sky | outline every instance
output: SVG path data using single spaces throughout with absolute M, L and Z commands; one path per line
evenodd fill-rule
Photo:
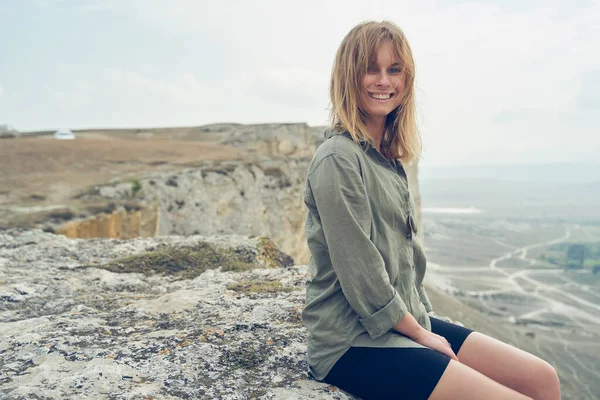
M 334 54 L 346 33 L 360 21 L 390 19 L 403 29 L 412 47 L 416 63 L 417 106 L 423 146 L 422 165 L 443 165 L 577 162 L 600 163 L 600 1 L 544 1 L 522 0 L 476 1 L 434 0 L 392 1 L 175 0 L 0 0 L 0 121 L 21 130 L 187 126 L 223 122 L 249 123 L 304 122 L 314 126 L 327 124 L 329 101 L 328 87 Z

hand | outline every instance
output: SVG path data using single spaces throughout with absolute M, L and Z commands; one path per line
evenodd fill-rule
M 459 361 L 457 357 L 454 353 L 448 341 L 442 336 L 436 334 L 425 329 L 423 329 L 417 337 L 413 338 L 416 342 L 426 347 L 430 348 L 439 352 L 446 355 L 452 359 Z

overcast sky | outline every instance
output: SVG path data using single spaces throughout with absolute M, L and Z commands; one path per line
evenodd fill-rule
M 480 1 L 426 0 L 402 1 L 318 1 L 88 0 L 70 1 L 0 0 L 0 122 L 14 125 L 19 130 L 70 128 L 184 126 L 223 122 L 253 123 L 272 122 L 306 122 L 312 125 L 325 125 L 328 117 L 328 86 L 333 55 L 346 32 L 359 21 L 390 19 L 402 27 L 410 42 L 417 62 L 418 103 L 424 146 L 422 165 L 528 162 L 600 162 L 600 1 L 539 1 L 517 0 Z

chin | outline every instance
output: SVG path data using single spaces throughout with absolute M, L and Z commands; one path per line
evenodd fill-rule
M 402 105 L 400 104 L 371 104 L 370 105 L 368 101 L 364 103 L 366 103 L 367 107 L 360 107 L 366 114 L 372 117 L 379 118 L 386 117 L 397 109 Z
M 388 109 L 373 109 L 367 110 L 367 114 L 370 116 L 375 117 L 386 117 L 396 109 L 394 108 L 390 108 Z

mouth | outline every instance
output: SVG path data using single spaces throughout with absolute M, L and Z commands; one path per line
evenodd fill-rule
M 367 95 L 371 98 L 376 100 L 385 101 L 391 99 L 393 96 L 394 98 L 395 93 L 377 93 L 367 92 Z

